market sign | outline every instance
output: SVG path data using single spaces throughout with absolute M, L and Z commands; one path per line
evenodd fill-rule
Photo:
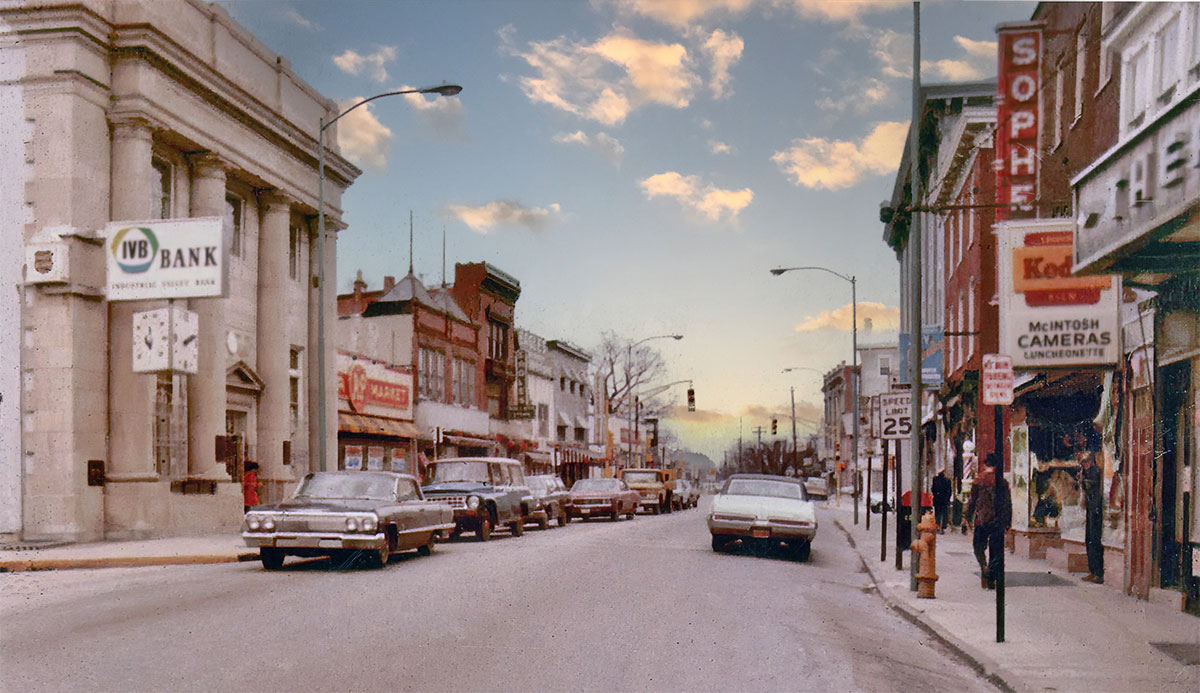
M 997 27 L 999 59 L 998 91 L 996 101 L 997 113 L 996 144 L 994 165 L 996 173 L 996 202 L 1001 205 L 1033 202 L 1038 187 L 1039 161 L 1039 109 L 1042 30 L 1040 24 L 1012 23 Z M 1015 208 L 1000 206 L 995 211 L 996 221 L 1034 216 L 1034 205 L 1022 204 Z
M 227 263 L 223 235 L 223 220 L 218 216 L 180 219 L 111 222 L 105 226 L 105 251 L 107 262 L 106 296 L 109 301 L 120 301 L 224 296 Z
M 1070 219 L 1008 221 L 996 226 L 998 241 L 998 283 L 1000 303 L 1000 352 L 1011 355 L 1014 368 L 1065 367 L 1087 365 L 1113 365 L 1119 361 L 1119 279 L 1113 275 L 1072 277 L 1073 238 L 1074 224 Z
M 413 417 L 412 389 L 413 379 L 412 374 L 362 356 L 339 352 L 337 356 L 338 374 L 338 398 L 343 404 L 338 408 L 360 414 L 374 415 L 411 421 Z
M 1015 378 L 1011 356 L 997 354 L 985 354 L 982 358 L 981 380 L 982 400 L 983 405 L 1008 405 L 1013 403 L 1014 399 Z
M 880 429 L 882 438 L 886 440 L 901 440 L 908 439 L 912 432 L 912 392 L 893 392 L 879 395 Z

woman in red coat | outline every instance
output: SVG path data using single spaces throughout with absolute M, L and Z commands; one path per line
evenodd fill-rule
M 254 461 L 246 461 L 242 482 L 244 498 L 244 512 L 249 510 L 252 506 L 256 506 L 260 504 L 260 500 L 258 494 L 259 487 L 257 471 L 259 467 Z

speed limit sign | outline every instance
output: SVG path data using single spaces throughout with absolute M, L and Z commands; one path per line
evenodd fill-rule
M 881 438 L 888 440 L 903 440 L 911 436 L 912 430 L 911 407 L 911 392 L 900 392 L 880 394 L 880 414 Z

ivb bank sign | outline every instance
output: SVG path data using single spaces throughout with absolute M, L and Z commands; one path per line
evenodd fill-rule
M 113 222 L 106 225 L 107 298 L 111 301 L 223 296 L 227 266 L 223 238 L 223 225 L 221 217 L 202 217 L 185 219 Z

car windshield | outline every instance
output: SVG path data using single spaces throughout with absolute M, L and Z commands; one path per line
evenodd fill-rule
M 487 462 L 455 461 L 453 462 L 440 462 L 432 464 L 431 483 L 463 481 L 470 481 L 482 483 L 490 483 Z
M 655 483 L 659 480 L 657 472 L 627 472 L 623 477 L 627 484 L 636 484 Z
M 364 473 L 352 474 L 315 474 L 307 476 L 295 493 L 295 498 L 348 499 L 387 499 L 394 498 L 396 494 L 396 480 L 390 477 Z
M 572 492 L 608 492 L 621 490 L 620 480 L 614 479 L 582 479 L 575 482 L 572 488 Z
M 533 477 L 527 477 L 526 482 L 530 489 L 535 492 L 544 493 L 549 491 L 549 481 L 543 478 Z
M 764 496 L 803 500 L 804 496 L 800 485 L 793 483 L 759 479 L 730 479 L 722 494 L 732 495 Z

